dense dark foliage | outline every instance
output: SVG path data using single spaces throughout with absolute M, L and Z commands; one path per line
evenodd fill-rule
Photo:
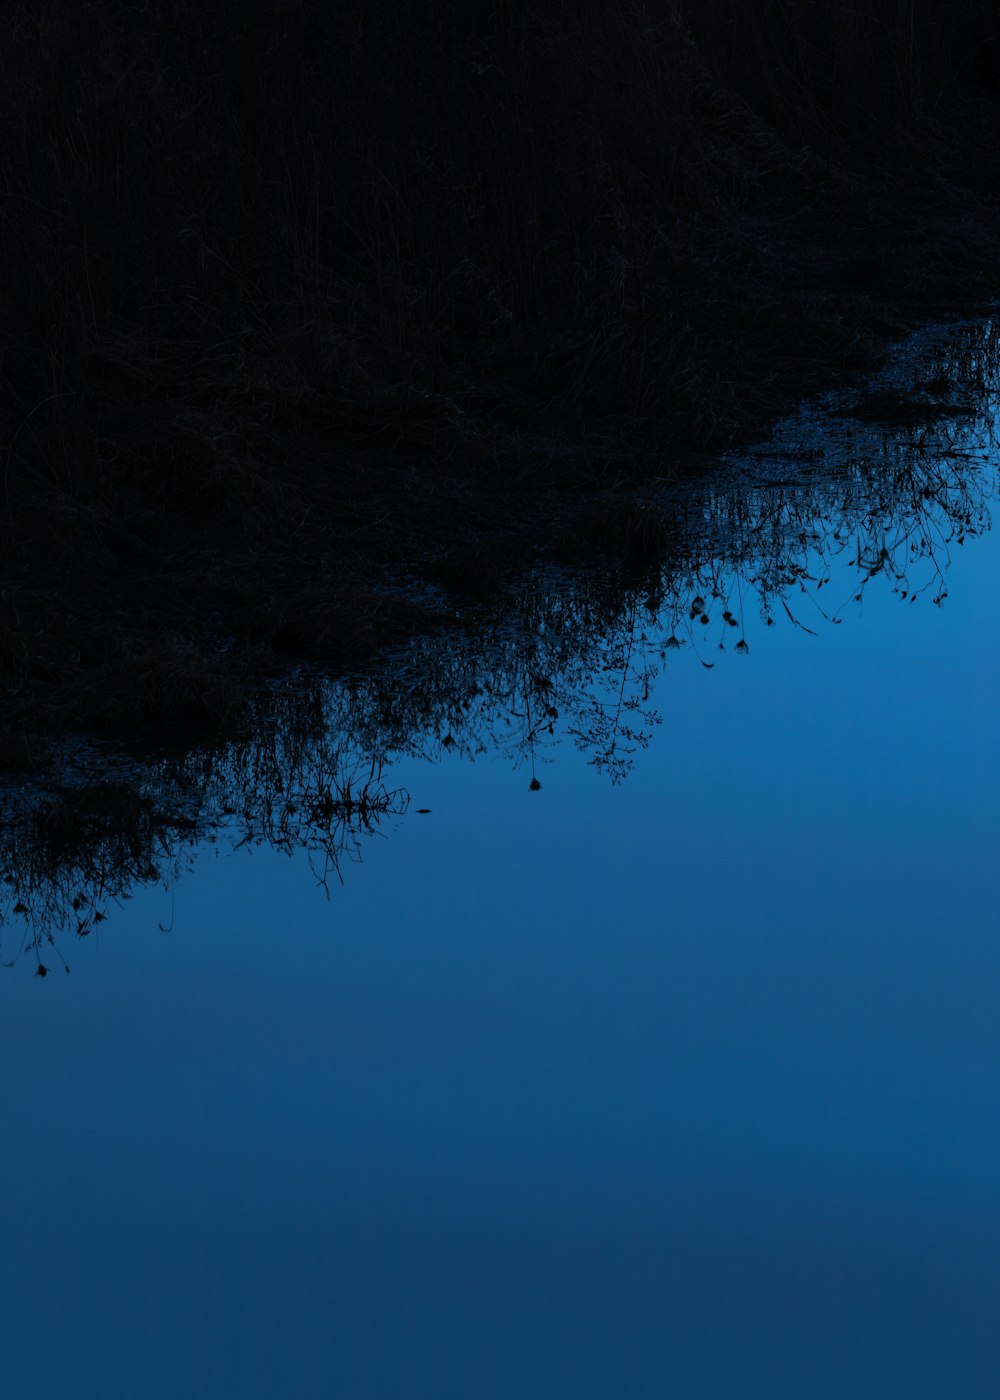
M 374 6 L 349 0 L 11 0 L 0 17 L 4 61 L 0 301 L 0 442 L 4 495 L 0 569 L 0 667 L 8 692 L 3 721 L 12 732 L 69 725 L 143 729 L 227 724 L 245 703 L 243 680 L 296 658 L 358 659 L 434 618 L 382 584 L 389 570 L 413 570 L 478 593 L 492 590 L 531 551 L 531 526 L 515 545 L 494 539 L 565 488 L 676 476 L 838 374 L 872 367 L 904 324 L 993 290 L 997 247 L 997 27 L 993 5 L 922 0 L 635 0 L 490 4 L 453 0 Z

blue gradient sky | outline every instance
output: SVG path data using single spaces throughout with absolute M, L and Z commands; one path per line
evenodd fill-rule
M 0 1257 L 0 1390 L 14 1400 L 307 1400 L 492 1400 L 543 1397 L 985 1400 L 1000 1393 L 1000 1016 L 1000 947 L 996 916 L 1000 544 L 992 534 L 957 551 L 945 607 L 904 604 L 879 587 L 816 638 L 786 624 L 748 631 L 752 651 L 705 671 L 682 651 L 656 689 L 663 722 L 629 780 L 615 788 L 562 745 L 537 794 L 503 761 L 399 765 L 392 776 L 412 793 L 412 813 L 324 898 L 302 858 L 207 852 L 172 892 L 143 890 L 73 956 L 73 975 L 31 979 L 25 966 L 0 976 L 3 1247 Z

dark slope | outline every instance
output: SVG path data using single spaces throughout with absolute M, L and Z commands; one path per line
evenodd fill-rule
M 385 588 L 387 577 L 427 578 L 486 597 L 527 560 L 582 491 L 671 479 L 766 425 L 798 398 L 881 363 L 889 341 L 915 322 L 966 308 L 995 292 L 1000 241 L 996 38 L 992 5 L 866 0 L 856 4 L 721 0 L 522 5 L 235 0 L 58 1 L 5 6 L 0 31 L 4 56 L 0 308 L 0 434 L 4 488 L 0 562 L 1 761 L 31 763 L 37 734 L 84 727 L 118 736 L 220 728 L 238 716 L 257 679 L 302 659 L 352 665 L 439 618 L 412 590 Z

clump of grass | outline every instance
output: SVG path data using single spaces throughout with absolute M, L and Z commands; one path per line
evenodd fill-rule
M 31 816 L 31 832 L 37 847 L 44 852 L 47 859 L 67 862 L 115 833 L 130 833 L 127 838 L 131 844 L 148 843 L 150 827 L 156 821 L 155 804 L 127 783 L 95 783 L 67 792 L 36 807 Z
M 675 527 L 662 503 L 630 497 L 612 497 L 595 502 L 579 512 L 560 543 L 560 553 L 568 562 L 594 556 L 610 558 L 625 569 L 643 569 L 662 561 L 675 535 Z
M 847 415 L 862 421 L 906 425 L 930 424 L 948 418 L 967 417 L 976 412 L 971 404 L 947 403 L 927 398 L 919 393 L 905 393 L 895 390 L 877 390 L 861 394 L 845 411 Z
M 507 537 L 501 538 L 474 538 L 452 547 L 441 557 L 428 563 L 425 569 L 426 576 L 433 581 L 442 584 L 452 592 L 480 599 L 495 598 L 513 577 L 519 568 L 523 569 L 530 559 L 523 540 Z

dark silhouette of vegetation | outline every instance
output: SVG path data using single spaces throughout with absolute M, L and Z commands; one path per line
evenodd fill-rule
M 683 478 L 838 376 L 871 370 L 905 327 L 993 291 L 1000 240 L 996 13 L 985 0 L 629 0 L 487 5 L 471 0 L 377 6 L 345 0 L 12 0 L 2 8 L 0 360 L 0 763 L 29 770 L 41 762 L 45 735 L 77 730 L 122 736 L 236 732 L 252 718 L 254 685 L 301 660 L 352 666 L 441 624 L 448 612 L 421 583 L 488 598 L 515 578 L 565 511 L 565 493 Z M 618 501 L 619 530 L 654 557 L 675 526 Z
M 457 627 L 433 639 L 418 636 L 388 667 L 332 682 L 315 672 L 285 679 L 255 697 L 249 722 L 237 739 L 132 761 L 98 750 L 62 747 L 47 781 L 9 782 L 0 834 L 0 959 L 10 964 L 27 955 L 43 973 L 65 966 L 75 940 L 89 938 L 136 886 L 173 882 L 203 844 L 264 844 L 288 854 L 307 851 L 317 883 L 326 888 L 409 811 L 409 796 L 392 781 L 393 764 L 405 757 L 449 763 L 501 755 L 536 801 L 552 781 L 539 775 L 567 743 L 610 782 L 621 782 L 662 721 L 656 702 L 668 687 L 661 673 L 675 665 L 740 664 L 777 623 L 812 632 L 840 623 L 874 587 L 889 587 L 903 601 L 945 603 L 950 556 L 969 538 L 987 531 L 997 490 L 997 334 L 990 325 L 923 335 L 912 354 L 870 387 L 871 395 L 901 395 L 905 386 L 932 384 L 942 403 L 974 404 L 976 412 L 886 423 L 856 418 L 852 392 L 783 421 L 771 442 L 736 457 L 672 497 L 634 500 L 635 549 L 630 551 L 625 509 L 610 513 L 603 542 L 592 516 L 583 527 L 586 570 L 550 564 L 527 577 L 497 605 L 470 604 Z M 654 555 L 647 515 L 669 522 Z M 576 524 L 564 536 L 566 557 L 574 557 Z

